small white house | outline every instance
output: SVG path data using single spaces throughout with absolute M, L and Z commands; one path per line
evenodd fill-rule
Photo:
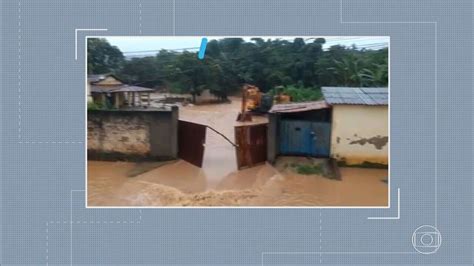
M 388 88 L 366 88 L 344 87 L 323 87 L 322 90 L 325 100 L 332 108 L 331 129 L 331 157 L 348 165 L 355 165 L 369 163 L 388 165 L 389 157 L 389 123 Z

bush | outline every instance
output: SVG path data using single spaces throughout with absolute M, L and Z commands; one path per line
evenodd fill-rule
M 331 179 L 338 179 L 334 172 L 323 163 L 300 163 L 293 162 L 285 164 L 285 168 L 291 167 L 291 168 L 299 174 L 306 175 L 316 175 L 324 177 Z
M 186 92 L 186 86 L 180 82 L 178 81 L 174 81 L 172 82 L 167 82 L 166 85 L 169 89 L 169 92 L 177 94 L 181 94 Z
M 314 101 L 321 100 L 323 97 L 322 93 L 320 89 L 321 88 L 311 87 L 300 87 L 293 85 L 289 85 L 291 86 L 279 86 L 275 88 L 271 91 L 271 94 L 276 95 L 280 93 L 282 93 L 286 94 L 290 96 L 292 102 L 297 102 Z
M 105 108 L 101 105 L 103 104 L 101 104 L 93 102 L 88 102 L 87 105 L 87 110 L 101 110 Z
M 305 175 L 319 175 L 323 174 L 323 170 L 320 164 L 316 164 L 318 165 L 297 165 L 296 168 L 297 173 Z
M 113 105 L 109 104 L 103 105 L 105 104 L 93 102 L 88 102 L 87 105 L 87 110 L 114 110 L 116 109 Z

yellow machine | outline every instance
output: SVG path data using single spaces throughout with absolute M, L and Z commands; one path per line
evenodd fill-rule
M 263 114 L 268 112 L 271 108 L 274 102 L 277 103 L 287 103 L 291 102 L 291 97 L 283 93 L 279 93 L 279 94 L 273 97 L 269 94 L 265 94 L 260 91 L 258 87 L 250 84 L 245 84 L 242 88 L 242 100 L 241 111 L 237 117 L 237 121 L 243 122 L 252 120 L 251 113 L 258 114 Z
M 242 87 L 242 98 L 241 111 L 237 117 L 237 121 L 243 122 L 252 120 L 251 113 L 250 115 L 249 111 L 253 110 L 258 106 L 259 106 L 261 99 L 261 94 L 257 86 L 246 84 Z
M 246 111 L 251 111 L 255 109 L 259 106 L 260 106 L 261 102 L 262 93 L 260 91 L 258 87 L 251 85 L 246 85 L 245 84 L 243 93 L 245 94 L 245 100 L 246 98 L 245 105 Z

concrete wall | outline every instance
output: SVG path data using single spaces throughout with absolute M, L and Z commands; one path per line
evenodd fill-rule
M 388 139 L 389 135 L 388 128 L 388 123 L 389 119 L 388 112 L 388 106 L 347 105 L 334 105 L 332 113 L 331 150 L 331 156 L 339 161 L 349 165 L 369 163 L 374 163 L 388 165 Z
M 138 110 L 88 111 L 88 159 L 103 160 L 152 160 L 173 159 L 177 157 L 178 110 L 176 106 L 171 109 L 166 111 L 162 110 Z

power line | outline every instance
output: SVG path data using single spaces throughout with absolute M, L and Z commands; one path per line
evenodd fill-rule
M 166 51 L 174 51 L 191 50 L 200 49 L 200 47 L 189 47 L 187 48 L 181 48 L 169 49 L 151 50 L 132 51 L 122 52 L 122 54 L 142 53 L 146 53 L 159 52 L 163 50 Z
M 155 81 L 169 77 L 171 77 L 180 74 L 184 74 L 188 72 L 194 71 L 194 69 L 188 69 L 186 70 L 178 71 L 172 74 L 168 75 L 166 75 L 154 78 L 155 79 L 148 80 L 133 84 L 130 84 L 133 86 L 140 85 L 144 83 Z M 210 64 L 207 66 L 212 67 L 219 67 L 221 66 L 217 63 L 213 63 L 215 64 Z

